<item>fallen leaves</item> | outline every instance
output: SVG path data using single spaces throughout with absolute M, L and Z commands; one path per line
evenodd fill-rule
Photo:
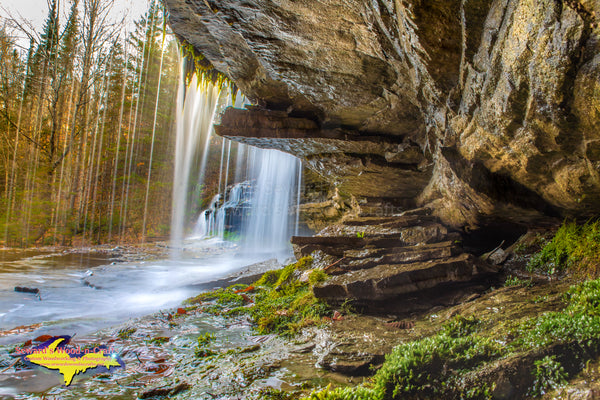
M 237 294 L 243 293 L 247 293 L 251 292 L 255 290 L 255 287 L 251 285 L 243 289 L 233 291 Z
M 39 324 L 25 325 L 21 325 L 9 330 L 0 331 L 0 337 L 12 335 L 22 334 L 32 332 L 39 328 L 42 324 L 37 323 Z
M 410 321 L 391 321 L 393 322 L 388 322 L 387 321 L 386 326 L 393 328 L 400 329 L 410 329 L 414 328 L 414 322 Z

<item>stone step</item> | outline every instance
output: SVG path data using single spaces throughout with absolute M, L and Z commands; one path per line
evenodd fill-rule
M 437 218 L 434 216 L 406 215 L 397 215 L 399 216 L 377 217 L 357 217 L 345 220 L 342 224 L 348 226 L 372 226 L 395 227 L 406 227 L 416 225 L 420 225 L 424 223 L 437 222 Z
M 291 240 L 296 258 L 300 258 L 308 256 L 317 251 L 322 251 L 327 254 L 339 257 L 343 257 L 344 251 L 360 248 L 363 248 L 367 243 L 365 239 L 354 236 L 343 236 L 317 237 L 319 236 L 306 237 L 294 236 Z
M 358 249 L 348 250 L 343 253 L 343 256 L 348 259 L 356 259 L 376 257 L 413 252 L 427 252 L 434 251 L 438 249 L 452 248 L 456 248 L 456 242 L 447 239 L 446 241 L 429 244 L 419 244 L 411 246 L 391 247 L 373 247 L 369 246 L 362 249 Z
M 397 212 L 398 207 L 393 206 L 388 204 L 380 203 L 369 203 L 367 204 L 361 204 L 360 207 L 361 211 L 360 212 L 359 217 L 385 217 L 389 216 L 393 217 L 398 216 L 416 215 L 427 216 L 432 214 L 432 209 L 427 207 L 415 208 L 411 208 L 415 205 L 409 205 L 409 207 L 404 207 L 405 211 Z
M 470 254 L 461 254 L 457 256 L 442 260 L 432 260 L 425 262 L 418 262 L 407 264 L 381 264 L 369 269 L 361 269 L 334 276 L 325 282 L 313 288 L 314 294 L 318 298 L 334 302 L 341 302 L 347 299 L 356 300 L 360 303 L 393 299 L 399 296 L 426 290 L 444 284 L 470 281 L 481 273 L 495 272 L 493 268 Z
M 450 241 L 427 245 L 413 246 L 384 249 L 379 248 L 375 249 L 351 250 L 344 252 L 344 258 L 336 268 L 326 271 L 332 275 L 336 275 L 345 273 L 349 271 L 372 268 L 382 264 L 405 264 L 452 257 L 460 253 L 459 249 Z
M 354 237 L 368 239 L 397 238 L 408 244 L 429 243 L 438 242 L 444 240 L 449 231 L 442 224 L 430 222 L 418 225 L 400 226 L 367 225 L 363 226 L 355 226 L 341 225 L 329 226 L 318 233 L 316 237 Z
M 294 248 L 295 255 L 300 258 L 308 256 L 313 252 L 319 250 L 327 254 L 339 257 L 345 256 L 345 252 L 351 250 L 367 250 L 374 251 L 379 249 L 383 252 L 388 252 L 392 249 L 417 245 L 424 245 L 438 243 L 448 241 L 452 242 L 460 239 L 460 235 L 455 232 L 448 232 L 446 228 L 439 224 L 432 224 L 423 226 L 413 226 L 392 231 L 388 230 L 377 234 L 353 235 L 339 235 L 304 237 L 292 237 L 291 242 Z

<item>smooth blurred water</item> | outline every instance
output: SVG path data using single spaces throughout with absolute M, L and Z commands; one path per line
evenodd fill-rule
M 32 252 L 4 253 L 4 261 L 0 261 L 0 331 L 6 331 L 21 326 L 41 323 L 35 334 L 84 334 L 142 315 L 177 306 L 185 299 L 199 293 L 198 285 L 216 280 L 236 271 L 256 261 L 248 258 L 236 257 L 231 251 L 215 255 L 205 255 L 201 257 L 183 257 L 177 260 L 167 259 L 149 262 L 121 263 L 110 264 L 119 257 L 119 253 L 36 253 Z M 35 294 L 14 292 L 15 285 L 39 289 L 41 300 Z M 19 341 L 19 335 L 6 335 L 0 335 L 0 344 Z M 203 246 L 215 246 L 214 242 L 206 242 Z M 26 333 L 27 338 L 32 338 L 32 333 Z
M 186 89 L 184 74 L 182 66 L 176 113 L 176 148 L 174 173 L 171 230 L 171 241 L 179 246 L 183 240 L 188 204 L 188 191 L 193 170 L 198 168 L 203 169 L 206 162 L 206 152 L 213 127 L 213 122 L 221 91 L 221 87 L 202 78 L 200 82 L 194 74 L 191 84 Z
M 287 153 L 270 149 L 250 148 L 250 157 L 249 170 L 254 182 L 254 187 L 250 214 L 242 229 L 243 235 L 242 247 L 245 254 L 271 253 L 281 259 L 291 253 L 290 239 L 296 230 L 297 219 L 294 214 L 300 180 L 301 163 L 299 159 Z

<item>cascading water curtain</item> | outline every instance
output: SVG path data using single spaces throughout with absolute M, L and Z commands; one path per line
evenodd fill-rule
M 289 154 L 276 150 L 255 148 L 251 147 L 250 152 L 248 169 L 254 185 L 250 214 L 243 229 L 243 247 L 246 252 L 270 254 L 278 257 L 290 253 L 289 239 L 296 230 L 296 219 L 291 207 L 296 206 L 297 195 L 301 182 L 301 163 L 299 159 Z
M 298 218 L 293 210 L 297 210 L 302 177 L 300 159 L 277 150 L 259 148 L 239 144 L 235 162 L 235 178 L 230 182 L 230 175 L 233 151 L 231 141 L 224 139 L 220 149 L 219 184 L 218 191 L 207 210 L 201 212 L 190 239 L 216 238 L 223 242 L 229 232 L 229 224 L 235 219 L 236 230 L 240 233 L 242 250 L 246 253 L 286 256 L 290 254 L 289 238 L 297 231 Z M 188 197 L 192 175 L 198 177 L 197 186 L 202 188 L 207 168 L 208 155 L 216 111 L 229 106 L 243 108 L 247 103 L 240 93 L 235 100 L 230 92 L 220 95 L 223 87 L 201 78 L 199 82 L 194 75 L 187 91 L 182 70 L 177 107 L 176 134 L 176 150 L 171 237 L 175 255 L 179 254 L 183 241 L 186 221 L 190 216 L 188 210 Z
M 185 85 L 185 74 L 182 62 L 177 108 L 176 125 L 176 148 L 173 193 L 173 204 L 171 226 L 171 241 L 175 249 L 180 248 L 183 240 L 191 170 L 199 163 L 199 155 L 202 151 L 203 146 L 210 134 L 222 88 L 222 84 L 216 84 L 204 77 L 199 78 L 194 74 L 188 89 Z

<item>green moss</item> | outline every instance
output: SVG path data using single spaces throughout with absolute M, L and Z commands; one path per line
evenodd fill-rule
M 571 314 L 586 314 L 596 316 L 600 315 L 600 280 L 590 280 L 582 283 L 576 286 L 571 287 L 567 295 L 569 299 L 569 304 L 567 312 Z
M 298 398 L 296 394 L 277 389 L 270 388 L 266 388 L 261 390 L 258 394 L 258 398 L 261 400 L 290 400 Z
M 473 334 L 463 337 L 451 337 L 445 331 L 433 336 L 399 345 L 387 357 L 382 367 L 368 384 L 354 388 L 348 388 L 328 389 L 311 395 L 310 399 L 355 399 L 366 400 L 416 398 L 445 398 L 449 393 L 460 392 L 466 398 L 481 398 L 484 390 L 468 391 L 459 388 L 458 376 L 457 372 L 463 372 L 467 369 L 471 369 L 485 362 L 500 357 L 502 350 L 498 343 L 486 338 Z
M 516 286 L 524 286 L 528 287 L 532 286 L 532 280 L 530 279 L 522 279 L 516 276 L 510 276 L 505 280 L 504 285 L 505 287 Z
M 598 277 L 600 274 L 600 222 L 597 221 L 579 225 L 573 222 L 566 222 L 559 228 L 553 239 L 544 246 L 542 250 L 533 257 L 528 264 L 527 269 L 532 272 L 535 271 L 545 273 L 549 275 L 559 274 L 564 272 L 568 269 L 580 274 L 590 277 Z
M 262 334 L 275 333 L 287 336 L 293 335 L 303 327 L 321 323 L 324 316 L 330 313 L 329 307 L 324 303 L 316 299 L 311 291 L 309 283 L 299 281 L 302 272 L 311 269 L 312 261 L 311 257 L 305 257 L 275 273 L 272 272 L 264 275 L 254 286 L 258 287 L 263 286 L 254 297 L 255 304 L 243 311 L 248 313 L 256 325 L 256 329 Z M 323 275 L 311 273 L 313 282 L 323 278 Z
M 450 337 L 460 337 L 468 335 L 473 333 L 477 331 L 477 326 L 480 324 L 480 320 L 473 316 L 465 317 L 461 315 L 458 315 L 442 326 L 442 331 Z
M 213 356 L 217 354 L 210 348 L 210 346 L 216 337 L 213 333 L 207 332 L 197 338 L 198 346 L 195 351 L 196 357 L 200 358 L 204 358 Z
M 207 332 L 198 337 L 197 340 L 199 346 L 205 346 L 208 344 L 209 344 L 214 341 L 216 337 L 213 333 Z
M 326 281 L 329 277 L 323 270 L 319 269 L 315 269 L 310 273 L 309 278 L 309 285 L 313 285 Z
M 568 377 L 561 364 L 557 361 L 555 356 L 547 356 L 542 359 L 534 362 L 535 368 L 534 377 L 535 375 L 535 380 L 533 386 L 530 391 L 530 395 L 537 397 L 541 396 L 551 390 L 557 389 L 566 385 Z
M 235 285 L 227 288 L 223 288 L 208 292 L 206 292 L 192 298 L 186 300 L 183 304 L 199 304 L 206 302 L 215 301 L 219 305 L 227 307 L 237 307 L 242 306 L 245 302 L 244 298 L 235 291 L 242 290 L 248 286 L 244 285 Z
M 149 340 L 151 341 L 148 341 L 152 344 L 161 345 L 165 343 L 169 342 L 170 338 L 166 337 L 155 337 Z
M 227 76 L 215 69 L 211 62 L 200 53 L 190 44 L 186 42 L 182 42 L 181 45 L 183 56 L 185 57 L 184 70 L 186 85 L 189 85 L 194 74 L 198 77 L 199 85 L 203 80 L 208 81 L 221 87 L 229 87 L 231 92 L 235 95 L 237 88 L 233 82 Z
M 130 328 L 124 328 L 120 330 L 119 331 L 117 334 L 118 337 L 123 340 L 128 339 L 132 334 L 136 332 L 137 329 L 132 327 L 128 327 Z
M 517 337 L 511 346 L 518 348 L 543 347 L 558 342 L 570 342 L 575 341 L 585 346 L 598 345 L 597 340 L 600 335 L 600 280 L 593 280 L 571 287 L 566 295 L 567 307 L 562 311 L 550 312 L 524 322 L 519 326 L 513 334 Z
M 309 282 L 301 282 L 299 279 L 303 272 L 311 269 L 312 261 L 311 257 L 306 257 L 279 270 L 266 272 L 259 280 L 252 285 L 254 289 L 243 294 L 235 293 L 245 289 L 249 286 L 240 285 L 205 293 L 188 300 L 188 303 L 196 304 L 207 302 L 212 302 L 203 308 L 204 311 L 218 315 L 225 313 L 229 315 L 248 315 L 255 324 L 256 330 L 262 334 L 275 333 L 286 336 L 291 336 L 306 326 L 322 323 L 323 317 L 331 313 L 329 306 L 315 298 L 309 286 L 328 277 L 325 273 L 313 271 L 309 277 Z
M 256 286 L 260 286 L 273 287 L 277 282 L 278 281 L 281 274 L 281 270 L 271 270 L 273 271 L 268 271 L 262 275 L 262 276 L 255 284 Z
M 471 371 L 476 371 L 490 361 L 513 354 L 526 352 L 534 348 L 543 348 L 556 343 L 575 343 L 592 351 L 587 353 L 591 356 L 600 350 L 600 279 L 572 286 L 565 295 L 565 310 L 549 313 L 520 322 L 509 335 L 509 344 L 504 344 L 505 338 L 484 337 L 482 321 L 474 317 L 457 316 L 443 325 L 441 331 L 432 336 L 399 345 L 387 357 L 382 367 L 369 382 L 354 388 L 329 388 L 311 394 L 308 398 L 314 400 L 345 400 L 349 399 L 364 400 L 419 398 L 442 398 L 487 399 L 492 397 L 493 383 L 481 382 L 475 387 L 462 378 Z M 534 372 L 534 384 L 530 390 L 530 395 L 536 396 L 566 383 L 567 376 L 562 366 L 553 357 L 544 357 L 532 363 L 531 368 Z M 512 322 L 506 321 L 506 327 Z

